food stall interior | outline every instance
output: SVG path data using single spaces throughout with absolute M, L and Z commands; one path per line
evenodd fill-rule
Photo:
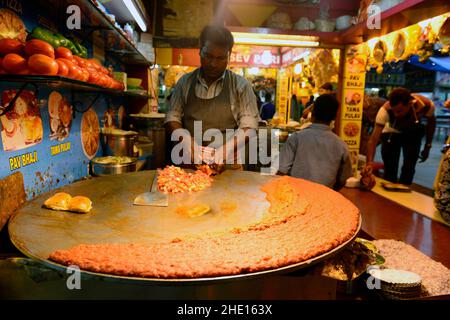
M 200 170 L 192 172 L 170 166 L 164 122 L 172 89 L 181 76 L 199 67 L 198 37 L 202 28 L 211 22 L 225 25 L 233 34 L 235 41 L 228 68 L 249 80 L 262 104 L 268 92 L 276 107 L 276 114 L 259 126 L 273 130 L 281 143 L 309 121 L 301 116 L 311 96 L 318 97 L 320 86 L 330 82 L 341 106 L 333 129 L 349 147 L 354 173 L 358 175 L 364 100 L 369 93 L 401 85 L 415 87 L 417 92 L 432 92 L 443 99 L 449 99 L 450 4 L 443 0 L 369 1 L 294 0 L 164 1 L 17 0 L 0 4 L 0 279 L 0 298 L 119 299 L 398 299 L 439 297 L 450 294 L 450 258 L 446 245 L 450 230 L 443 214 L 427 217 L 371 192 L 346 187 L 339 193 L 309 182 L 260 173 L 262 166 L 248 167 L 255 172 L 228 170 L 220 174 Z M 385 287 L 376 292 L 364 287 L 367 279 L 375 276 L 368 267 L 387 269 L 404 269 L 397 276 L 410 282 L 405 285 L 383 279 Z M 168 192 L 168 206 L 135 206 L 132 201 L 139 193 Z M 80 265 L 83 290 L 69 290 L 70 264 Z M 377 5 L 381 25 L 372 27 L 369 6 Z M 411 257 L 420 261 L 416 267 L 405 264 Z M 433 269 L 434 274 L 422 274 L 424 266 Z M 406 254 L 402 264 L 394 258 L 401 253 Z M 420 275 L 412 281 L 410 271 Z

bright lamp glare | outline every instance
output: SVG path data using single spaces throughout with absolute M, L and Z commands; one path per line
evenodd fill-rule
M 146 32 L 147 30 L 147 26 L 139 11 L 132 0 L 123 0 L 124 3 L 127 8 L 143 32 Z
M 281 35 L 271 34 L 256 34 L 241 32 L 232 32 L 235 44 L 262 45 L 285 46 L 308 47 L 315 47 L 319 46 L 318 37 L 310 36 Z

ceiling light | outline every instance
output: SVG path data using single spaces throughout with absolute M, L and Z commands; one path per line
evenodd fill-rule
M 259 34 L 239 32 L 232 32 L 234 39 L 235 44 L 259 45 L 280 46 L 309 47 L 315 47 L 319 46 L 319 38 L 312 36 L 287 35 L 267 34 Z
M 124 3 L 127 8 L 143 32 L 146 32 L 147 30 L 147 26 L 145 21 L 140 12 L 140 11 L 132 0 L 123 0 Z

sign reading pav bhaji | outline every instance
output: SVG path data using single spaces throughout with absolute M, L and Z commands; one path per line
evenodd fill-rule
M 39 159 L 37 151 L 33 151 L 27 153 L 12 157 L 9 158 L 10 171 L 14 171 L 23 167 L 25 167 L 29 165 L 37 163 Z
M 41 142 L 43 137 L 43 126 L 38 101 L 34 93 L 35 92 L 24 90 L 16 100 L 10 110 L 0 117 L 1 127 L 1 135 L 4 151 L 14 151 L 24 149 L 37 144 Z M 18 92 L 17 90 L 5 90 L 2 94 L 2 105 L 5 106 L 9 105 Z

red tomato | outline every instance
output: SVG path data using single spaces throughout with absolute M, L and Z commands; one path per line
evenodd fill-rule
M 94 69 L 95 71 L 95 68 L 93 64 L 94 64 L 91 60 L 87 59 L 85 59 L 86 67 L 87 68 Z
M 56 60 L 56 61 L 58 64 L 58 75 L 60 76 L 67 77 L 69 73 L 69 69 L 65 62 L 59 59 Z
M 24 47 L 23 43 L 15 39 L 1 39 L 0 42 L 0 55 L 6 55 L 10 53 L 22 54 L 23 52 L 23 47 Z
M 100 79 L 100 83 L 99 85 L 103 87 L 107 87 L 109 83 L 108 77 L 104 74 L 101 74 Z
M 86 59 L 82 58 L 78 56 L 73 56 L 73 59 L 77 62 L 78 66 L 82 67 L 83 68 L 89 67 L 88 66 L 86 62 Z
M 29 75 L 33 73 L 31 71 L 28 67 L 24 69 L 17 73 L 17 74 L 22 75 Z
M 22 71 L 27 68 L 27 62 L 23 57 L 19 55 L 14 53 L 11 53 L 6 55 L 3 59 L 2 64 L 3 69 L 8 73 L 16 74 Z
M 66 65 L 68 69 L 68 73 L 67 77 L 74 79 L 75 79 L 80 76 L 78 71 L 79 71 L 77 65 L 75 65 L 74 61 L 67 59 L 63 58 L 59 58 L 55 60 L 59 63 L 60 61 Z M 77 67 L 78 69 L 76 69 Z
M 71 66 L 75 66 L 74 62 L 72 60 L 63 58 L 57 58 L 56 61 L 61 61 L 65 63 L 68 67 Z
M 109 75 L 109 70 L 103 66 L 101 66 L 101 72 L 106 75 Z
M 69 61 L 73 62 L 71 63 L 75 65 L 75 66 L 79 66 L 78 63 L 79 62 L 75 59 L 73 58 Z
M 101 67 L 102 67 L 99 61 L 95 59 L 89 59 L 89 60 L 94 68 L 98 71 L 101 71 Z
M 79 67 L 74 65 L 72 68 L 68 68 L 70 69 L 69 73 L 69 77 L 74 79 L 77 80 L 82 81 L 83 77 L 82 73 L 82 69 Z
M 45 75 L 57 75 L 58 73 L 58 63 L 53 59 L 45 55 L 41 54 L 33 54 L 28 60 L 28 66 L 31 72 L 34 72 L 38 74 Z
M 89 77 L 88 81 L 89 83 L 98 85 L 99 78 L 99 74 L 96 70 L 92 69 L 87 69 L 89 73 Z
M 53 59 L 55 58 L 55 52 L 53 47 L 48 43 L 44 41 L 37 39 L 33 39 L 29 41 L 28 41 L 25 46 L 25 53 L 27 57 L 31 57 L 33 55 L 37 54 L 41 54 L 49 57 Z
M 71 60 L 73 59 L 73 55 L 70 49 L 63 47 L 59 47 L 55 50 L 56 58 L 64 58 L 70 60 Z
M 89 71 L 87 69 L 83 68 L 81 69 L 82 71 L 82 80 L 80 81 L 87 82 L 88 82 L 90 75 Z
M 108 80 L 107 87 L 108 88 L 112 88 L 113 86 L 113 79 L 111 77 L 107 76 L 107 82 Z

